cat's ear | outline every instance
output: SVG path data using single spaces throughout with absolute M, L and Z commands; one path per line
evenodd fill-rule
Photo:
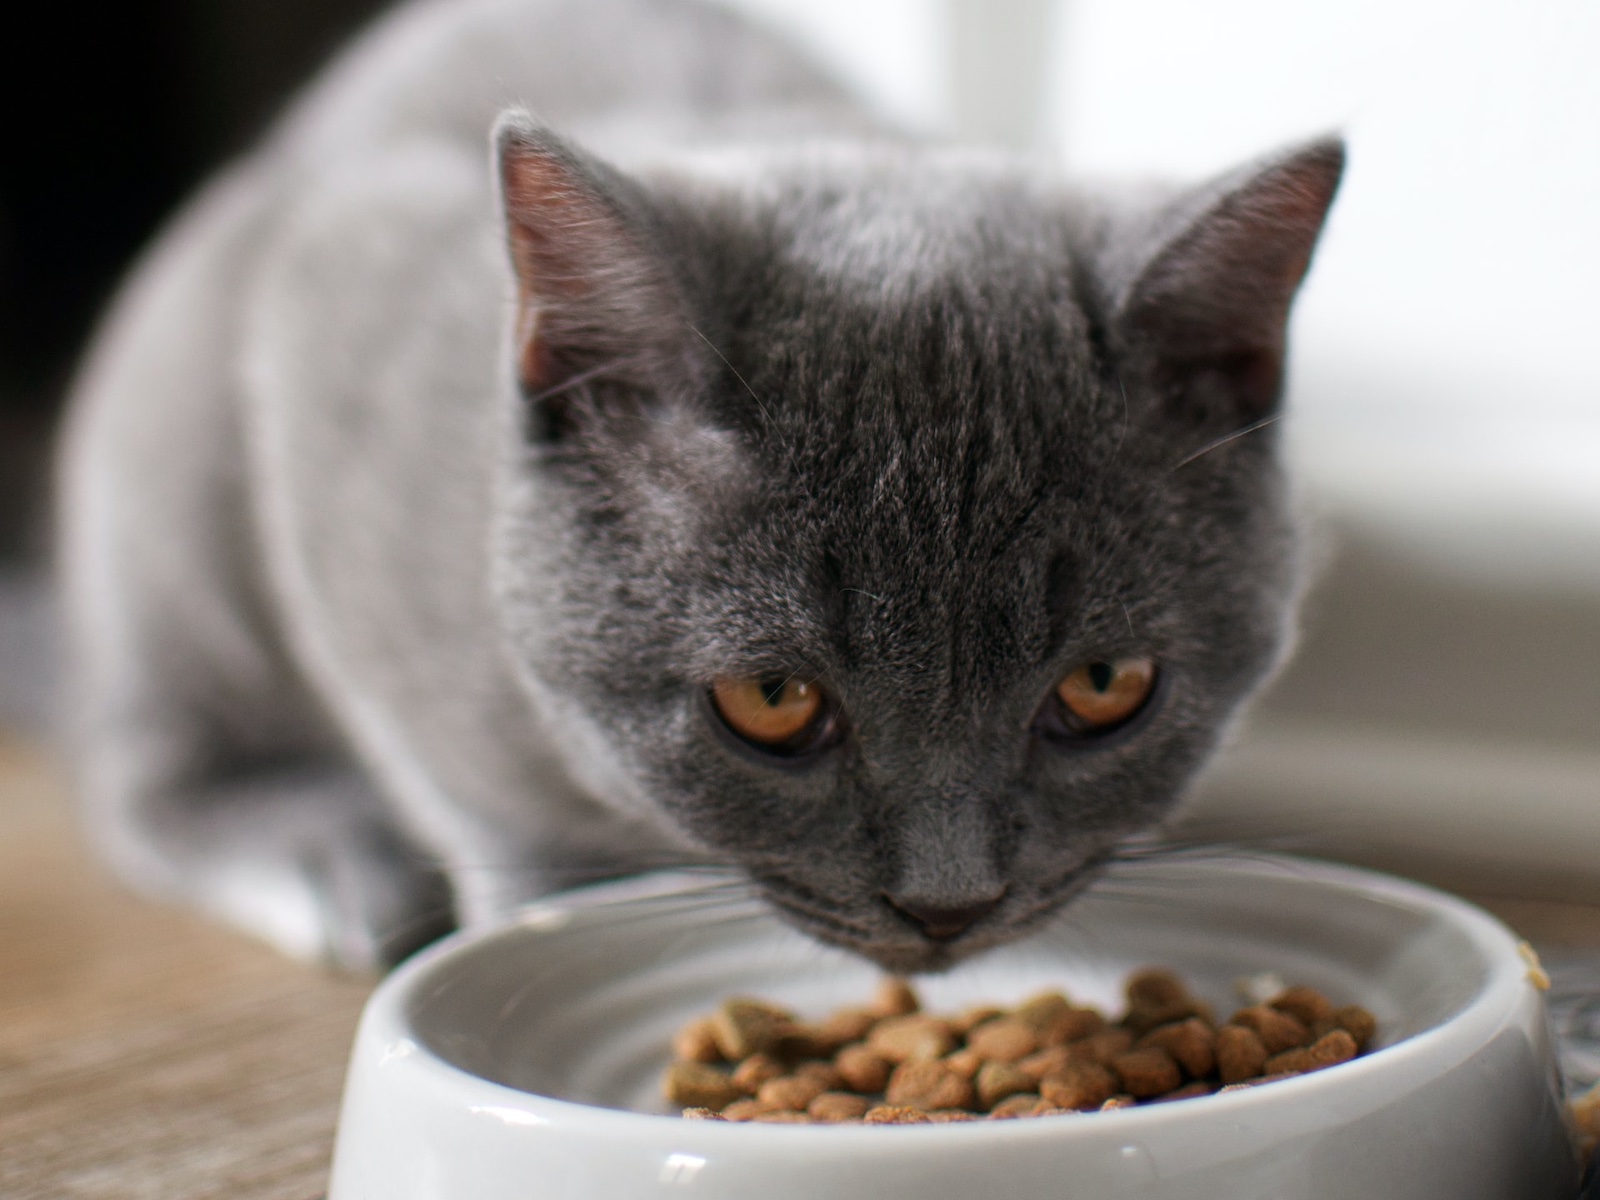
M 507 241 L 516 286 L 515 365 L 518 383 L 531 406 L 532 437 L 560 440 L 583 415 L 578 394 L 589 381 L 621 384 L 636 395 L 659 391 L 681 372 L 688 325 L 681 298 L 664 261 L 652 248 L 642 190 L 631 180 L 518 112 L 501 117 L 494 134 Z
M 1188 194 L 1164 214 L 1148 254 L 1117 305 L 1116 328 L 1121 342 L 1149 367 L 1165 403 L 1180 410 L 1176 415 L 1200 425 L 1241 425 L 1271 414 L 1281 393 L 1287 325 L 1291 304 L 1306 271 L 1342 174 L 1346 154 L 1342 140 L 1330 136 L 1233 173 Z

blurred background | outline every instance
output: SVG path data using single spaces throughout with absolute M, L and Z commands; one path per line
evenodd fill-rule
M 1476 892 L 1600 901 L 1600 374 L 1593 365 L 1600 308 L 1600 12 L 1590 0 L 1325 0 L 723 0 L 795 36 L 908 124 L 1054 157 L 1073 173 L 1197 177 L 1288 141 L 1342 128 L 1351 140 L 1351 170 L 1296 317 L 1288 441 L 1314 531 L 1315 576 L 1299 655 L 1210 774 L 1179 833 L 1329 854 L 1390 867 Z M 11 120 L 0 182 L 0 729 L 45 730 L 52 667 L 45 562 L 47 450 L 65 386 L 96 311 L 154 226 L 209 169 L 249 144 L 283 98 L 374 9 L 374 0 L 127 0 L 113 7 L 37 6 L 28 43 L 0 77 Z

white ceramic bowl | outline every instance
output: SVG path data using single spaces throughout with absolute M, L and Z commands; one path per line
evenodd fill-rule
M 400 968 L 372 996 L 357 1038 L 338 1136 L 330 1200 L 619 1200 L 687 1195 L 708 1200 L 1041 1200 L 1046 1199 L 1261 1200 L 1571 1200 L 1578 1183 L 1542 1001 L 1507 929 L 1479 910 L 1433 890 L 1345 867 L 1264 857 L 1240 863 L 1152 862 L 1128 869 L 1078 902 L 1051 931 L 920 984 L 930 1008 L 1015 999 L 1050 985 L 1116 1010 L 1119 980 L 1141 964 L 1172 965 L 1221 1011 L 1231 1011 L 1236 977 L 1269 970 L 1375 1012 L 1381 1049 L 1340 1067 L 1259 1088 L 1164 1105 L 1044 1119 L 909 1127 L 781 1126 L 684 1121 L 667 1113 L 656 1087 L 672 1030 L 733 992 L 767 995 L 812 1015 L 866 997 L 877 976 L 872 967 L 799 938 L 751 903 L 669 879 L 558 896 L 497 927 L 455 936 Z

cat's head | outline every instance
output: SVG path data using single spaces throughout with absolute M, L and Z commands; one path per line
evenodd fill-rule
M 644 806 L 716 861 L 737 863 L 798 927 L 900 970 L 931 969 L 1021 933 L 1077 893 L 1116 846 L 1168 814 L 1234 711 L 1280 656 L 1295 584 L 1292 532 L 1274 439 L 1288 312 L 1339 179 L 1344 151 L 1331 139 L 1297 149 L 1191 191 L 1110 199 L 1066 190 L 995 159 L 894 147 L 807 150 L 624 176 L 524 119 L 507 118 L 496 140 L 518 314 L 510 352 L 517 386 L 495 556 L 502 617 L 523 676 L 577 755 L 604 756 L 618 807 Z

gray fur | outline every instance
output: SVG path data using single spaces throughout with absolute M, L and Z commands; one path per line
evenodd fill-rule
M 933 967 L 1016 934 L 1075 894 L 1119 841 L 1159 821 L 1282 649 L 1294 585 L 1292 535 L 1270 429 L 1219 442 L 1274 410 L 1287 308 L 1338 175 L 1338 145 L 1319 143 L 1194 191 L 1128 197 L 1065 187 L 1029 164 L 900 140 L 779 43 L 688 0 L 423 0 L 393 14 L 328 73 L 262 146 L 181 214 L 118 301 L 81 380 L 62 461 L 62 563 L 72 629 L 85 823 L 135 884 L 197 903 L 298 953 L 363 966 L 391 960 L 455 919 L 478 922 L 566 882 L 667 863 L 737 863 L 802 927 L 901 969 Z M 851 731 L 843 743 L 800 770 L 742 753 L 717 731 L 704 697 L 713 677 L 794 671 L 815 675 L 839 694 Z M 1028 732 L 1041 697 L 1085 658 L 1138 653 L 1162 663 L 1160 702 L 1123 734 L 1068 751 Z M 1005 888 L 1004 903 L 953 943 L 925 937 L 883 898 L 957 908 Z

